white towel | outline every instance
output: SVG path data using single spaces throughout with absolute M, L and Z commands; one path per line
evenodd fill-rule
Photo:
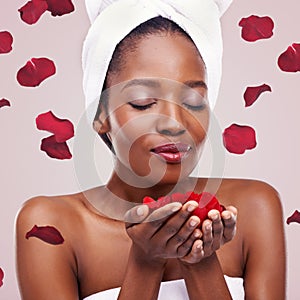
M 223 51 L 220 21 L 220 17 L 228 7 L 232 0 L 86 0 L 87 11 L 92 23 L 83 46 L 82 65 L 83 63 L 83 88 L 85 93 L 87 113 L 89 120 L 93 121 L 97 108 L 109 64 L 116 46 L 125 36 L 140 24 L 154 17 L 161 16 L 171 20 L 178 24 L 181 28 L 187 32 L 194 42 L 205 63 L 207 71 L 208 99 L 211 108 L 213 108 L 217 99 L 221 76 L 222 53 Z
M 187 300 L 189 299 L 184 280 L 178 280 L 163 282 L 161 284 L 158 300 Z M 233 277 L 229 277 L 225 275 L 225 279 L 233 300 L 244 300 L 245 296 L 243 284 L 243 278 Z M 91 295 L 83 300 L 116 300 L 120 291 L 120 287 L 104 291 Z

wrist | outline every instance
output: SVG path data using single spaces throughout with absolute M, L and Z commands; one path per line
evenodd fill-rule
M 137 264 L 142 266 L 143 268 L 148 267 L 152 269 L 164 269 L 166 265 L 167 261 L 166 259 L 156 257 L 152 257 L 148 255 L 139 247 L 137 245 L 133 244 L 130 251 L 130 255 L 131 257 Z
M 184 271 L 190 271 L 199 269 L 204 270 L 207 268 L 211 268 L 213 266 L 217 264 L 218 266 L 219 262 L 216 253 L 214 252 L 209 256 L 205 257 L 200 261 L 196 263 L 190 263 L 179 259 L 181 269 Z

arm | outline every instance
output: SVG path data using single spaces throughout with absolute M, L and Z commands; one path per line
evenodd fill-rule
M 59 221 L 60 216 L 57 212 L 57 208 L 54 210 L 53 204 L 49 203 L 45 198 L 40 197 L 28 201 L 20 211 L 17 217 L 16 224 L 16 249 L 17 273 L 21 297 L 24 300 L 54 300 L 72 300 L 79 299 L 73 258 L 71 249 L 62 227 Z M 40 226 L 49 225 L 54 226 L 61 232 L 65 239 L 64 243 L 60 245 L 52 245 L 33 237 L 26 240 L 25 235 L 35 224 Z
M 186 284 L 190 300 L 209 299 L 209 300 L 218 299 L 226 300 L 232 299 L 225 280 L 222 269 L 218 260 L 216 253 L 214 252 L 212 255 L 203 259 L 199 263 L 193 264 L 181 264 L 181 268 Z
M 248 213 L 246 205 L 241 208 L 243 215 L 248 216 L 247 222 L 241 224 L 244 237 L 244 255 L 246 260 L 244 280 L 245 278 L 245 292 L 247 300 L 261 300 L 265 299 L 280 300 L 285 299 L 285 278 L 286 274 L 285 263 L 285 243 L 281 203 L 278 194 L 273 188 L 266 184 L 260 182 L 256 182 L 254 192 L 249 200 Z
M 145 259 L 144 253 L 138 253 L 140 252 L 136 247 L 132 247 L 130 252 L 126 271 L 125 276 L 118 299 L 147 300 L 153 300 L 157 299 L 164 271 L 165 263 L 164 261 L 159 262 L 154 260 Z

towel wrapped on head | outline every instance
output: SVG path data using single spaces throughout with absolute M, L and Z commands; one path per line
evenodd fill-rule
M 232 0 L 86 0 L 87 11 L 92 24 L 87 35 L 83 48 L 82 65 L 83 63 L 83 87 L 85 95 L 88 119 L 92 122 L 95 116 L 106 75 L 113 54 L 116 47 L 134 28 L 152 18 L 159 16 L 166 18 L 174 22 L 178 25 L 190 36 L 198 50 L 205 64 L 207 73 L 208 99 L 211 109 L 215 105 L 220 84 L 222 68 L 222 53 L 223 51 L 220 18 L 230 4 Z

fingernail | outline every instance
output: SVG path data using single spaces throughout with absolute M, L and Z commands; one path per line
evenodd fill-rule
M 211 228 L 211 225 L 206 225 L 205 229 L 206 227 L 206 230 L 211 230 L 212 226 Z
M 144 214 L 144 207 L 141 206 L 137 208 L 136 212 L 138 216 L 143 216 Z
M 192 219 L 190 222 L 190 226 L 192 227 L 196 226 L 198 222 L 196 220 Z
M 191 212 L 196 209 L 196 206 L 192 205 L 190 205 L 187 207 L 187 211 L 190 212 Z
M 226 212 L 223 214 L 223 219 L 230 219 L 231 218 L 231 214 Z
M 179 205 L 177 205 L 173 207 L 172 207 L 171 211 L 174 212 L 178 211 L 181 207 L 180 203 Z
M 196 238 L 200 237 L 201 233 L 198 231 L 197 230 L 194 234 L 195 239 Z
M 217 214 L 213 214 L 215 215 L 212 215 L 212 220 L 217 220 L 218 219 L 218 215 Z
M 196 247 L 197 249 L 201 249 L 202 248 L 202 244 L 199 243 Z

